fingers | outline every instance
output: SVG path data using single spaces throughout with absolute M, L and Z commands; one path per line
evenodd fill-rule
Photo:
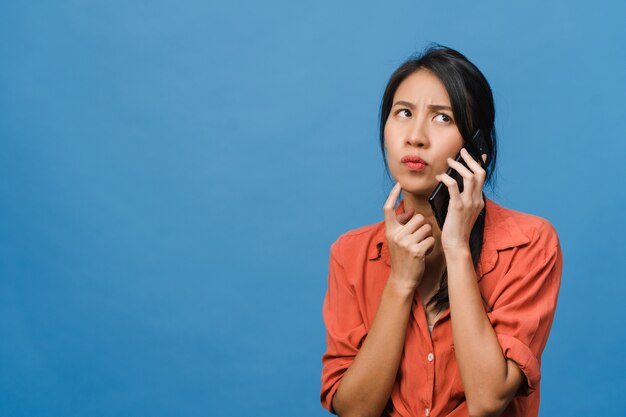
M 443 183 L 448 189 L 450 196 L 450 200 L 451 202 L 460 198 L 460 194 L 457 182 L 451 177 L 445 173 L 436 176 L 435 178 L 439 181 Z
M 462 163 L 449 158 L 448 159 L 448 165 L 459 173 L 463 179 L 464 192 L 460 195 L 472 197 L 477 190 L 481 194 L 483 184 L 486 176 L 486 172 L 478 162 L 472 158 L 468 151 L 464 148 L 462 148 L 460 153 L 467 166 L 463 165 Z
M 426 224 L 421 225 L 417 230 L 409 235 L 411 240 L 416 243 L 418 243 L 424 240 L 428 237 L 432 237 L 432 228 L 429 223 L 424 223 Z
M 420 238 L 416 240 L 422 239 L 431 232 L 431 226 L 425 222 L 425 217 L 418 213 L 413 216 L 397 233 L 397 238 L 401 239 L 409 235 L 413 235 Z M 422 230 L 422 232 L 419 231 Z
M 482 166 L 475 160 L 472 157 L 464 147 L 461 151 L 461 155 L 464 160 L 476 176 L 484 179 L 486 173 Z M 486 160 L 486 154 L 481 155 L 484 163 Z
M 433 236 L 429 236 L 415 244 L 410 245 L 409 250 L 412 255 L 416 258 L 420 258 L 422 259 L 426 257 L 433 249 L 435 244 L 435 240 Z
M 435 239 L 432 235 L 432 227 L 427 223 L 422 223 L 424 220 L 423 216 L 418 214 L 412 218 L 406 226 L 392 237 L 393 244 L 403 248 L 417 258 L 422 258 L 432 251 L 435 243 Z M 421 225 L 414 232 L 409 232 L 409 228 L 415 224 Z
M 401 187 L 399 182 L 396 183 L 390 192 L 388 197 L 383 207 L 385 223 L 389 226 L 397 225 L 398 223 L 395 213 L 395 205 L 399 196 L 401 191 Z
M 433 236 L 428 237 L 418 244 L 418 248 L 417 249 L 423 254 L 422 256 L 424 257 L 431 253 L 434 248 L 435 244 L 435 240 Z
M 460 162 L 455 160 L 451 158 L 447 158 L 447 162 L 449 166 L 453 168 L 465 179 L 470 178 L 473 174 L 473 172 Z M 464 149 L 461 150 L 461 155 L 463 155 L 463 153 Z
M 395 221 L 398 227 L 387 227 L 387 238 L 394 241 L 394 243 L 405 247 L 409 250 L 412 245 L 418 244 L 429 236 L 432 236 L 432 228 L 430 224 L 426 223 L 425 217 L 420 213 L 415 214 L 415 209 L 411 208 L 395 217 Z

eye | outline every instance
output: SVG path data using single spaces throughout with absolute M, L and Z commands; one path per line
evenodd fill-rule
M 444 113 L 440 113 L 435 116 L 435 121 L 442 123 L 449 123 L 453 121 L 451 117 Z
M 401 109 L 396 112 L 396 115 L 398 115 L 402 118 L 406 118 L 411 117 L 412 114 L 411 113 L 408 109 Z

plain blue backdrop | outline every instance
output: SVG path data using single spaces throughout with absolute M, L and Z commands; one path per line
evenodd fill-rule
M 626 363 L 623 358 L 626 230 L 623 216 L 626 194 L 623 189 L 625 142 L 626 11 L 622 2 L 545 1 L 509 2 L 238 1 L 209 3 L 197 0 L 1 1 L 0 9 L 0 416 L 327 416 L 319 404 L 321 358 L 326 342 L 321 310 L 326 284 L 330 243 L 347 230 L 382 220 L 382 206 L 392 183 L 385 177 L 377 137 L 378 105 L 389 74 L 408 56 L 435 41 L 462 51 L 483 70 L 494 90 L 500 146 L 498 188 L 490 196 L 505 206 L 548 218 L 558 230 L 564 254 L 564 271 L 556 319 L 543 357 L 541 416 L 623 415 Z

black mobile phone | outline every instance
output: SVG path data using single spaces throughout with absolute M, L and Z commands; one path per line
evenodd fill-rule
M 440 229 L 442 229 L 447 214 L 450 197 L 448 189 L 446 185 L 440 182 L 429 197 L 429 201 Z M 465 147 L 468 151 L 470 155 L 484 167 L 481 155 L 485 153 L 486 145 L 486 141 L 484 135 L 481 130 L 476 130 L 471 140 Z M 449 168 L 446 173 L 457 181 L 460 193 L 463 191 L 463 178 L 456 170 Z M 460 153 L 456 156 L 455 160 L 467 166 Z

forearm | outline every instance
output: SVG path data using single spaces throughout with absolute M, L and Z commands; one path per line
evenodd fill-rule
M 394 285 L 394 281 L 391 276 L 383 292 L 379 306 L 370 330 L 359 351 L 349 368 L 342 377 L 339 387 L 333 399 L 333 407 L 337 414 L 343 417 L 350 416 L 380 416 L 386 405 L 393 389 L 403 350 L 408 322 L 410 314 L 414 292 Z
M 448 286 L 455 353 L 466 396 L 467 405 L 471 415 L 498 415 L 506 406 L 511 399 L 512 385 L 516 382 L 511 380 L 508 370 L 512 364 L 508 364 L 503 354 L 495 333 L 484 308 L 469 248 L 449 250 L 446 254 L 448 277 Z

